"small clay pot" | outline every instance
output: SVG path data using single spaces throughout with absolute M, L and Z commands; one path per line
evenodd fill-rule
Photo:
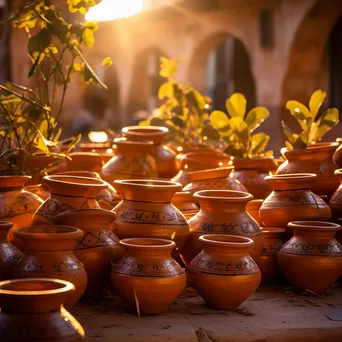
M 66 225 L 80 228 L 83 232 L 83 237 L 77 240 L 77 244 L 74 246 L 73 251 L 75 255 L 83 264 L 88 276 L 88 281 L 86 289 L 83 296 L 86 297 L 100 298 L 103 294 L 105 287 L 110 283 L 111 261 L 117 262 L 123 256 L 124 252 L 123 248 L 119 244 L 119 240 L 110 230 L 113 224 L 116 214 L 110 211 L 99 209 L 84 209 L 73 211 L 65 212 L 58 215 L 54 218 L 54 223 L 58 225 Z
M 337 137 L 336 142 L 340 145 L 335 152 L 333 159 L 334 161 L 338 166 L 338 167 L 342 168 L 342 138 L 338 138 Z
M 237 235 L 251 238 L 255 242 L 250 251 L 250 255 L 254 260 L 258 260 L 262 252 L 263 244 L 263 237 L 259 226 L 255 220 L 246 212 L 246 204 L 253 199 L 252 195 L 244 192 L 224 190 L 207 190 L 205 191 L 200 191 L 194 194 L 194 198 L 199 201 L 201 209 L 197 214 L 188 221 L 190 229 L 190 235 L 181 252 L 182 259 L 186 265 L 190 263 L 193 258 L 202 251 L 202 246 L 198 239 L 200 235 L 207 234 Z
M 68 171 L 87 171 L 100 172 L 104 164 L 102 156 L 98 153 L 86 152 L 74 152 L 67 155 L 72 159 L 68 161 Z
M 199 209 L 199 208 L 193 201 L 193 197 L 191 193 L 189 192 L 177 192 L 172 199 L 172 203 L 176 208 L 180 210 L 187 220 L 194 216 L 194 215 L 198 213 Z
M 75 289 L 74 285 L 69 282 L 57 279 L 17 279 L 0 282 L 0 340 L 8 342 L 12 341 L 21 342 L 31 342 L 35 341 L 48 342 L 52 341 L 57 342 L 80 342 L 85 341 L 85 333 L 80 323 L 62 306 L 66 299 Z
M 263 227 L 262 232 L 264 239 L 264 245 L 262 254 L 258 261 L 258 265 L 261 271 L 262 277 L 262 282 L 269 284 L 280 282 L 284 278 L 282 274 L 278 265 L 277 257 L 278 253 L 285 241 L 284 238 L 285 229 L 281 228 L 271 227 Z
M 184 270 L 171 256 L 172 249 L 176 246 L 175 242 L 169 240 L 155 239 L 134 238 L 121 240 L 120 243 L 126 252 L 124 256 L 113 268 L 111 277 L 113 285 L 118 291 L 122 299 L 127 302 L 130 307 L 136 308 L 138 315 L 141 313 L 148 314 L 157 314 L 165 311 L 171 302 L 177 298 L 184 288 L 186 284 L 186 275 Z
M 112 184 L 114 180 L 121 179 L 152 179 L 158 177 L 156 162 L 153 156 L 154 146 L 153 141 L 127 141 L 124 139 L 115 139 L 115 143 L 117 150 L 117 155 L 113 157 L 103 166 L 100 174 L 103 179 L 111 184 Z
M 263 202 L 263 200 L 261 199 L 256 199 L 248 202 L 246 206 L 246 210 L 260 226 L 262 226 L 262 222 L 260 221 L 259 212 L 261 206 Z
M 0 221 L 0 281 L 13 278 L 13 269 L 18 262 L 20 261 L 24 254 L 17 248 L 13 245 L 7 241 L 7 237 L 8 231 L 12 228 L 13 224 L 7 221 Z
M 127 140 L 138 141 L 144 141 L 148 140 L 153 142 L 154 146 L 152 153 L 153 158 L 155 159 L 158 177 L 163 178 L 169 179 L 173 177 L 177 174 L 178 170 L 176 159 L 176 153 L 171 149 L 162 144 L 165 138 L 169 131 L 166 127 L 152 126 L 130 126 L 122 129 L 122 133 L 126 136 Z
M 273 191 L 264 201 L 259 211 L 259 217 L 264 226 L 273 227 L 280 227 L 286 229 L 290 221 L 299 220 L 330 221 L 331 213 L 329 206 L 319 197 L 310 190 L 319 178 L 314 174 L 298 174 L 276 175 L 264 178 L 272 186 Z
M 341 184 L 340 185 L 331 198 L 329 202 L 329 205 L 331 209 L 332 213 L 332 219 L 335 220 L 342 217 L 342 169 L 337 169 L 339 170 L 335 170 L 335 174 Z
M 338 165 L 333 160 L 333 156 L 339 145 L 338 143 L 322 143 L 310 146 L 304 149 L 289 150 L 285 150 L 284 154 L 287 159 L 277 170 L 277 174 L 310 173 L 317 174 L 317 181 L 314 182 L 311 189 L 316 195 L 328 195 L 329 199 L 339 186 L 339 180 L 334 176 L 334 172 Z
M 246 187 L 247 191 L 252 194 L 254 198 L 259 199 L 265 199 L 272 191 L 270 185 L 264 180 L 266 176 L 272 175 L 272 171 L 277 171 L 277 164 L 274 158 L 247 158 L 243 159 L 237 158 L 233 158 L 233 163 L 234 169 L 230 177 L 237 180 Z
M 278 263 L 282 271 L 289 281 L 291 281 L 299 290 L 304 291 L 308 290 L 316 294 L 321 294 L 326 290 L 340 277 L 342 266 L 342 246 L 335 240 L 335 236 L 338 231 L 342 229 L 338 224 L 326 222 L 310 221 L 295 221 L 289 223 L 289 227 L 293 230 L 294 236 L 282 246 L 278 255 Z
M 65 303 L 65 308 L 70 308 L 80 299 L 84 292 L 87 284 L 87 275 L 83 265 L 80 261 L 74 254 L 72 250 L 75 245 L 77 240 L 83 236 L 83 232 L 79 229 L 73 227 L 49 225 L 42 225 L 40 226 L 33 226 L 19 229 L 14 232 L 15 237 L 19 239 L 24 243 L 25 251 L 25 255 L 15 267 L 14 272 L 15 278 L 54 278 L 69 281 L 76 286 L 76 290 L 69 294 Z
M 259 286 L 261 279 L 261 272 L 254 260 L 249 256 L 249 251 L 254 243 L 251 239 L 238 236 L 212 234 L 214 235 L 203 235 L 199 237 L 199 241 L 203 245 L 203 249 L 191 262 L 188 267 L 189 278 L 191 283 L 199 294 L 206 302 L 208 306 L 214 309 L 228 310 L 235 309 L 247 299 Z

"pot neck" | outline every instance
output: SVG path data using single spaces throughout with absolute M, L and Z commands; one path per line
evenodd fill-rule
M 119 142 L 115 142 L 115 143 L 117 147 L 117 155 L 128 156 L 144 156 L 148 155 L 152 153 L 155 147 L 152 141 L 121 141 Z
M 317 179 L 317 175 L 312 173 L 299 173 L 297 174 L 291 174 L 277 175 L 269 176 L 265 177 L 265 181 L 270 185 L 273 191 L 299 190 L 310 190 L 312 186 L 314 181 Z
M 234 158 L 233 161 L 234 169 L 238 171 L 243 170 L 258 170 L 259 172 L 263 172 L 267 173 L 271 171 L 272 170 L 276 170 L 277 166 L 276 161 L 272 158 L 246 158 L 242 159 L 238 158 Z
M 293 221 L 288 224 L 289 228 L 293 230 L 295 237 L 308 237 L 318 239 L 334 239 L 336 233 L 342 229 L 340 225 L 333 223 L 329 222 L 309 221 Z
M 199 199 L 200 207 L 202 211 L 207 212 L 238 212 L 245 211 L 246 209 L 247 202 L 239 202 L 227 201 L 223 201 L 208 199 Z

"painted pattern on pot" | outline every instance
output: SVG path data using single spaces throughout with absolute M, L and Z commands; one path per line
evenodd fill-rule
M 332 218 L 335 220 L 339 219 L 337 218 L 342 218 L 342 169 L 339 169 L 335 171 L 336 178 L 337 177 L 341 184 L 340 185 L 331 198 L 329 202 L 329 205 L 331 209 L 332 213 Z

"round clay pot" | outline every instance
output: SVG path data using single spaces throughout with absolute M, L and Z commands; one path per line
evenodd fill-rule
M 13 224 L 7 221 L 0 221 L 0 281 L 13 278 L 13 269 L 18 262 L 20 261 L 24 254 L 17 248 L 13 245 L 7 241 L 7 237 L 8 231 L 12 228 Z
M 248 202 L 246 206 L 246 210 L 253 218 L 258 224 L 260 226 L 262 226 L 262 222 L 260 221 L 259 212 L 261 206 L 263 202 L 263 200 L 261 199 L 255 199 L 257 200 L 252 200 Z
M 74 291 L 75 287 L 69 282 L 57 279 L 17 279 L 0 282 L 0 340 L 8 342 L 12 341 L 21 342 L 31 342 L 35 341 L 48 342 L 52 341 L 57 342 L 81 342 L 85 340 L 85 333 L 80 323 L 62 306 L 66 299 Z
M 38 208 L 33 217 L 33 225 L 42 224 L 52 224 L 54 216 L 66 211 L 82 209 L 100 208 L 100 206 L 96 200 L 96 197 L 99 192 L 107 188 L 107 183 L 99 179 L 73 176 L 55 175 L 45 176 L 43 180 L 50 189 L 50 197 Z
M 146 141 L 144 140 L 153 141 L 154 147 L 152 151 L 152 155 L 156 162 L 157 173 L 160 178 L 166 178 L 170 179 L 177 174 L 178 170 L 176 159 L 176 153 L 171 149 L 162 144 L 165 138 L 169 131 L 166 127 L 152 126 L 130 126 L 122 129 L 122 133 L 125 135 L 128 140 L 139 141 Z
M 190 183 L 182 189 L 184 191 L 188 191 L 193 194 L 198 191 L 205 190 L 234 190 L 247 192 L 246 188 L 238 181 L 231 178 L 230 175 L 233 169 L 232 167 L 223 167 L 225 168 L 210 169 L 199 171 L 188 172 Z
M 113 286 L 117 289 L 121 298 L 129 304 L 132 308 L 136 308 L 139 316 L 140 313 L 149 314 L 156 314 L 166 311 L 170 303 L 177 298 L 184 288 L 186 284 L 186 275 L 184 270 L 171 256 L 171 252 L 176 246 L 175 242 L 169 240 L 144 238 L 121 239 L 120 243 L 125 250 L 125 256 L 113 267 L 111 277 Z
M 283 276 L 278 265 L 277 257 L 278 253 L 285 241 L 284 238 L 285 229 L 281 228 L 271 227 L 263 227 L 262 232 L 264 239 L 264 245 L 262 254 L 258 261 L 258 265 L 261 271 L 263 283 L 276 283 L 283 280 Z
M 338 166 L 338 167 L 342 168 L 342 138 L 338 138 L 337 137 L 336 142 L 340 145 L 335 152 L 333 159 L 334 161 Z
M 274 171 L 277 169 L 277 165 L 275 159 L 271 158 L 248 158 L 244 159 L 234 158 L 233 161 L 234 169 L 231 174 L 231 178 L 235 179 L 241 182 L 246 188 L 248 192 L 252 194 L 254 198 L 259 199 L 265 199 L 272 191 L 270 185 L 264 180 L 266 176 L 272 175 L 272 171 Z
M 37 184 L 27 185 L 27 183 L 24 187 L 24 190 L 34 194 L 40 198 L 44 201 L 50 196 L 50 193 L 48 188 L 42 184 Z
M 67 155 L 72 159 L 68 161 L 68 169 L 66 170 L 73 171 L 89 171 L 100 172 L 104 163 L 101 154 L 97 153 L 87 152 L 74 152 Z
M 264 201 L 259 211 L 259 217 L 264 226 L 273 227 L 279 227 L 287 229 L 288 223 L 295 220 L 306 220 L 329 221 L 331 216 L 331 212 L 329 207 L 320 197 L 316 195 L 310 190 L 318 180 L 316 174 L 296 174 L 267 176 L 265 180 L 272 186 L 273 191 Z
M 249 252 L 254 244 L 252 240 L 244 237 L 228 235 L 203 235 L 199 237 L 199 241 L 203 245 L 203 249 L 191 262 L 188 267 L 189 278 L 194 287 L 201 297 L 205 300 L 209 307 L 216 309 L 227 310 L 235 309 L 247 299 L 259 286 L 261 279 L 261 273 L 255 261 L 250 257 Z
M 257 261 L 262 253 L 263 243 L 263 237 L 259 226 L 255 220 L 246 212 L 246 204 L 253 198 L 252 195 L 244 192 L 224 190 L 207 190 L 194 193 L 194 198 L 199 201 L 201 209 L 198 213 L 188 221 L 190 228 L 190 235 L 181 252 L 182 259 L 187 266 L 195 256 L 202 251 L 202 246 L 198 239 L 200 235 L 207 234 L 238 235 L 251 238 L 255 242 L 249 253 L 253 259 Z
M 43 202 L 42 199 L 30 192 L 23 190 L 24 184 L 32 178 L 28 176 L 0 176 L 0 220 L 9 220 L 13 223 L 13 227 L 11 231 L 19 228 L 28 226 L 32 224 L 32 217 L 35 212 Z M 9 234 L 9 241 L 14 242 L 10 232 Z
M 20 262 L 15 265 L 14 272 L 15 278 L 54 278 L 69 281 L 76 286 L 76 290 L 69 294 L 65 303 L 65 307 L 70 308 L 80 299 L 84 292 L 87 284 L 87 275 L 83 265 L 80 261 L 74 254 L 72 250 L 76 243 L 77 239 L 80 239 L 84 235 L 81 230 L 74 227 L 50 225 L 43 225 L 39 226 L 34 226 L 18 229 L 13 234 L 24 243 L 25 251 L 25 255 Z
M 336 178 L 337 177 L 341 184 L 340 185 L 331 198 L 329 202 L 329 205 L 331 209 L 332 213 L 332 218 L 335 220 L 342 217 L 342 169 L 339 169 L 335 171 Z
M 193 197 L 191 193 L 189 192 L 177 192 L 172 199 L 172 203 L 176 208 L 180 210 L 187 220 L 194 216 L 194 215 L 198 213 L 199 209 L 199 208 L 193 201 Z
M 123 256 L 124 252 L 123 248 L 119 244 L 119 240 L 110 230 L 116 215 L 114 212 L 101 209 L 85 209 L 83 210 L 72 211 L 61 213 L 54 218 L 54 223 L 60 225 L 64 225 L 76 227 L 83 231 L 83 237 L 77 240 L 77 244 L 74 246 L 73 251 L 75 255 L 83 264 L 88 276 L 88 281 L 86 289 L 83 296 L 97 298 L 102 297 L 105 287 L 110 283 L 111 261 L 117 262 Z
M 299 290 L 304 291 L 308 290 L 316 294 L 321 294 L 331 286 L 341 275 L 342 263 L 342 247 L 335 239 L 335 234 L 342 228 L 337 224 L 327 222 L 309 221 L 295 221 L 289 223 L 289 227 L 293 230 L 294 236 L 282 246 L 278 255 L 278 263 L 282 271 L 289 281 L 291 281 Z
M 339 186 L 339 180 L 334 176 L 334 172 L 337 167 L 333 160 L 333 156 L 339 144 L 337 143 L 324 144 L 320 144 L 310 146 L 304 149 L 291 150 L 287 150 L 283 153 L 287 159 L 277 170 L 277 174 L 310 173 L 318 174 L 317 181 L 314 182 L 311 190 L 318 195 L 328 195 L 329 199 Z
M 115 142 L 117 149 L 117 155 L 113 157 L 103 166 L 100 174 L 102 178 L 111 184 L 114 180 L 121 179 L 149 179 L 158 177 L 155 159 L 152 157 L 154 146 L 153 142 L 149 141 L 127 141 L 123 139 L 116 139 Z

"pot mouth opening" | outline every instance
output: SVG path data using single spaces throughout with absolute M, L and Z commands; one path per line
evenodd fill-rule
M 288 223 L 288 227 L 292 229 L 309 230 L 315 229 L 328 230 L 333 230 L 337 231 L 342 229 L 342 227 L 338 224 L 330 222 L 320 221 L 292 221 Z
M 293 173 L 291 174 L 281 174 L 269 176 L 264 177 L 266 178 L 264 179 L 271 182 L 282 181 L 294 181 L 309 180 L 313 180 L 318 177 L 317 176 L 317 175 L 313 173 Z
M 149 180 L 134 179 L 130 180 L 115 180 L 114 182 L 114 186 L 116 185 L 115 184 L 131 186 L 138 187 L 152 188 L 156 189 L 161 190 L 166 188 L 171 190 L 175 189 L 179 189 L 179 191 L 182 187 L 182 186 L 179 182 L 166 181 L 153 179 Z
M 234 169 L 232 165 L 228 167 L 220 167 L 212 169 L 209 169 L 194 171 L 188 173 L 189 179 L 191 182 L 211 179 L 222 178 L 228 177 Z
M 100 157 L 100 154 L 95 152 L 72 152 L 71 154 L 70 152 L 68 156 L 72 158 L 72 157 L 76 156 L 75 157 L 79 156 L 96 157 Z
M 93 178 L 97 179 L 101 179 L 99 173 L 91 171 L 63 171 L 65 172 L 60 172 L 55 175 L 69 176 L 74 177 L 74 176 L 78 177 Z
M 286 230 L 284 228 L 274 227 L 261 227 L 261 230 L 263 234 L 281 234 L 285 233 Z
M 154 144 L 153 142 L 147 139 L 145 140 L 133 141 L 135 140 L 128 140 L 125 138 L 116 138 L 118 139 L 114 139 L 114 144 L 120 147 L 121 146 L 153 146 Z
M 76 239 L 83 236 L 83 232 L 79 229 L 75 227 L 70 226 L 58 225 L 36 225 L 34 226 L 30 226 L 22 228 L 16 229 L 13 235 L 21 239 L 31 239 L 33 238 L 39 240 L 59 240 L 59 239 L 63 240 Z
M 229 201 L 236 202 L 234 201 L 243 202 L 248 202 L 252 200 L 254 196 L 249 193 L 241 191 L 233 190 L 202 190 L 197 192 L 192 196 L 200 200 L 207 200 L 205 199 L 220 201 Z
M 101 179 L 85 177 L 76 176 L 68 175 L 52 175 L 50 176 L 45 176 L 44 175 L 43 180 L 49 182 L 47 183 L 63 184 L 67 183 L 73 186 L 80 186 L 84 187 L 88 186 L 97 187 L 102 187 L 107 186 L 107 183 Z
M 176 245 L 174 241 L 170 240 L 154 238 L 130 238 L 126 239 L 119 240 L 119 244 L 123 246 L 124 247 L 133 247 L 139 249 L 144 249 L 153 247 L 154 248 L 163 249 L 167 249 L 174 248 Z
M 13 188 L 24 187 L 25 183 L 26 183 L 33 178 L 32 177 L 23 175 L 24 176 L 11 176 L 3 175 L 5 176 L 0 176 L 0 188 Z
M 210 245 L 232 246 L 237 247 L 248 247 L 252 245 L 254 243 L 252 239 L 245 237 L 235 235 L 215 234 L 206 234 L 208 235 L 203 235 L 199 237 L 199 239 L 202 243 Z
M 13 223 L 9 221 L 0 221 L 0 230 L 3 229 L 11 229 L 13 227 Z
M 158 135 L 166 135 L 169 131 L 166 127 L 158 126 L 127 126 L 129 127 L 124 127 L 121 131 L 126 134 L 128 133 L 128 134 L 132 133 L 135 135 L 147 136 L 149 135 L 153 136 Z

